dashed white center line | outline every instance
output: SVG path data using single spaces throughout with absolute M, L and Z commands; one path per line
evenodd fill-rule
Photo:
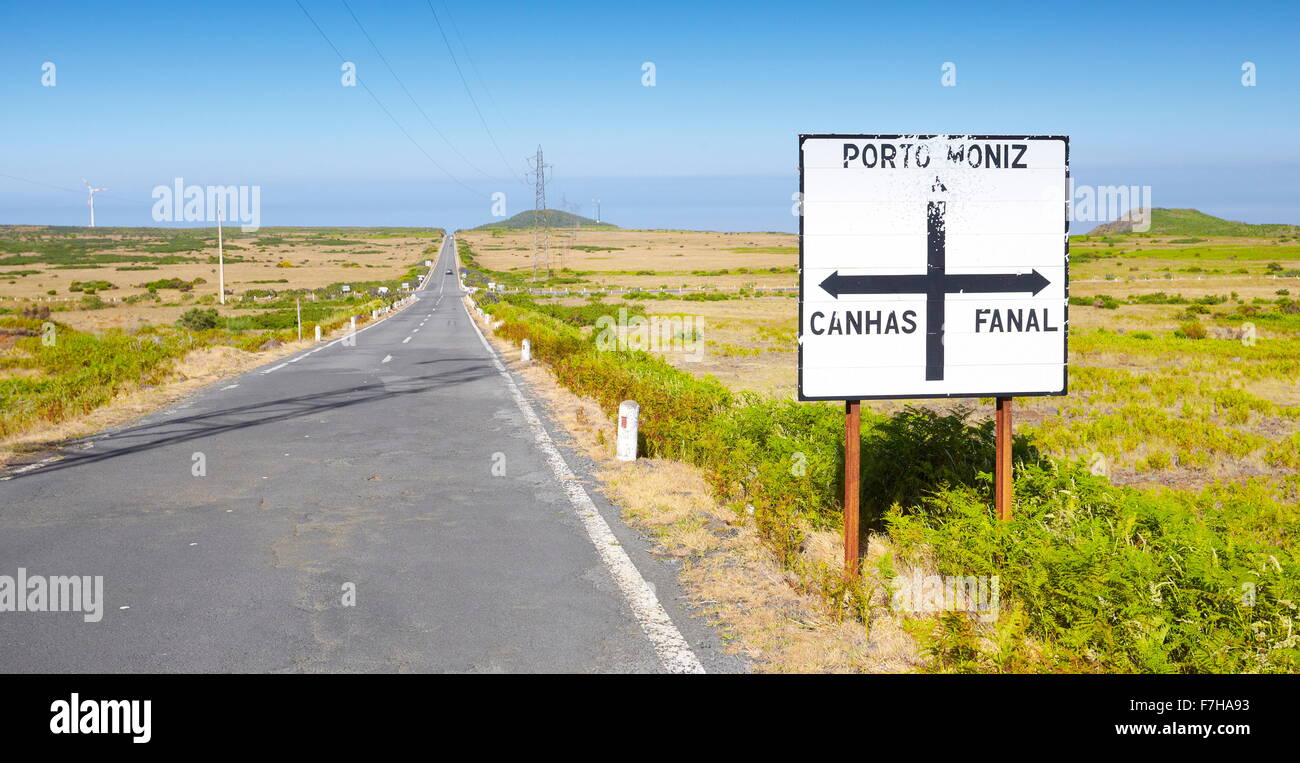
M 386 363 L 391 362 L 392 358 L 391 354 L 385 356 L 381 362 L 382 363 Z
M 402 342 L 403 344 L 407 343 L 411 340 L 412 336 L 407 336 Z

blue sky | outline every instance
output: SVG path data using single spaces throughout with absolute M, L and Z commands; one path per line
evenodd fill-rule
M 993 9 L 970 4 L 579 2 L 518 3 L 432 0 L 474 98 L 468 96 L 426 0 L 348 0 L 348 4 L 419 105 L 408 99 L 340 0 L 300 1 L 401 128 L 359 87 L 342 87 L 339 59 L 294 0 L 105 3 L 0 4 L 0 222 L 85 224 L 84 195 L 34 183 L 76 189 L 82 176 L 113 189 L 96 202 L 100 225 L 150 225 L 150 190 L 182 176 L 187 183 L 261 185 L 264 224 L 468 226 L 489 220 L 491 193 L 505 191 L 510 214 L 532 206 L 532 189 L 520 183 L 525 158 L 541 143 L 555 169 L 547 197 L 556 208 L 562 196 L 589 216 L 599 195 L 606 220 L 638 227 L 794 230 L 788 195 L 796 189 L 796 135 L 801 132 L 1058 133 L 1071 134 L 1074 175 L 1079 183 L 1150 185 L 1156 206 L 1190 206 L 1237 219 L 1300 223 L 1300 60 L 1295 52 L 1300 3 L 1005 4 Z M 1245 60 L 1257 64 L 1257 87 L 1240 84 Z M 957 66 L 957 87 L 941 87 L 941 65 Z M 45 61 L 57 65 L 56 87 L 40 86 Z M 642 62 L 655 62 L 656 85 L 642 87 Z M 421 107 L 447 139 L 430 129 Z

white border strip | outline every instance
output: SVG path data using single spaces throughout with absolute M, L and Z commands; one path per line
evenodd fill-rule
M 664 669 L 670 673 L 706 673 L 705 669 L 635 566 L 548 434 L 541 421 L 469 313 L 466 305 L 466 314 L 497 369 L 506 382 L 537 443 L 578 515 L 587 534 L 609 572 L 619 587 L 644 632 L 650 641 Z

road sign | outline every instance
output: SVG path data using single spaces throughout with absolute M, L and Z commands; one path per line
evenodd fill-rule
M 946 397 L 999 397 L 1066 394 L 1068 220 L 1067 216 L 1068 138 L 1061 136 L 1011 136 L 801 135 L 800 140 L 801 203 L 800 264 L 799 395 L 802 400 Z

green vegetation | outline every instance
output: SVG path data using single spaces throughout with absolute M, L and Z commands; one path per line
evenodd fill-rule
M 93 410 L 105 404 L 128 386 L 159 383 L 170 375 L 170 361 L 187 353 L 193 347 L 184 335 L 168 332 L 142 331 L 134 336 L 115 329 L 100 336 L 79 332 L 63 324 L 54 324 L 54 342 L 42 342 L 46 331 L 40 319 L 4 317 L 0 319 L 0 331 L 20 336 L 15 347 L 22 354 L 3 358 L 2 368 L 28 369 L 37 373 L 0 378 L 0 437 L 12 435 L 43 422 L 55 423 Z
M 880 565 L 883 578 L 893 579 L 895 563 L 921 564 L 942 574 L 999 576 L 1002 606 L 996 623 L 979 624 L 957 614 L 914 621 L 913 631 L 935 671 L 1226 672 L 1294 672 L 1300 669 L 1300 635 L 1294 628 L 1300 594 L 1300 564 L 1295 551 L 1300 515 L 1267 483 L 1217 484 L 1197 492 L 1146 491 L 1114 486 L 1079 463 L 1048 458 L 1027 438 L 1016 439 L 1016 513 L 1012 523 L 998 522 L 991 508 L 993 445 L 989 423 L 969 424 L 965 410 L 947 414 L 910 408 L 890 417 L 863 412 L 862 499 L 874 527 L 887 533 L 894 550 Z M 644 352 L 600 351 L 584 332 L 520 303 L 482 299 L 480 304 L 502 323 L 497 334 L 514 342 L 529 338 L 536 356 L 549 364 L 563 386 L 599 402 L 611 416 L 623 399 L 636 399 L 641 406 L 646 454 L 684 460 L 703 468 L 720 498 L 742 515 L 751 512 L 764 542 L 805 590 L 822 595 L 830 613 L 872 621 L 871 592 L 864 583 L 846 583 L 838 571 L 798 553 L 812 530 L 839 528 L 843 419 L 837 407 L 733 394 L 712 378 L 691 376 Z M 1199 358 L 1242 350 L 1217 346 L 1237 343 L 1164 338 L 1141 339 L 1108 333 L 1085 341 L 1085 351 L 1102 351 L 1119 341 L 1158 354 L 1177 342 Z M 1263 348 L 1254 359 L 1257 371 L 1300 362 L 1293 346 Z M 1242 394 L 1218 398 L 1223 410 L 1259 408 L 1254 398 Z M 1126 408 L 1115 415 L 1128 422 L 1136 410 Z M 1229 437 L 1221 444 L 1230 453 L 1235 446 Z M 1167 394 L 1153 383 L 1149 394 Z
M 1246 344 L 1238 340 L 1212 338 L 1199 322 L 1171 332 L 1072 331 L 1071 396 L 1062 400 L 1056 413 L 1023 430 L 1045 451 L 1066 459 L 1104 457 L 1112 467 L 1151 472 L 1179 468 L 1203 471 L 1226 477 L 1243 468 L 1250 474 L 1263 476 L 1262 466 L 1282 464 L 1300 457 L 1293 441 L 1266 437 L 1266 433 L 1293 430 L 1300 407 L 1271 401 L 1250 390 L 1275 384 L 1292 389 L 1300 379 L 1300 338 L 1294 335 Z M 1101 360 L 1123 356 L 1123 364 L 1097 365 Z
M 1161 236 L 1199 237 L 1203 236 L 1256 237 L 1293 236 L 1300 233 L 1300 226 L 1280 224 L 1250 224 L 1226 220 L 1206 214 L 1194 209 L 1174 209 L 1152 208 L 1151 213 L 1151 225 L 1149 231 L 1145 232 L 1148 237 Z M 1087 234 L 1092 236 L 1131 232 L 1132 222 L 1113 222 L 1097 226 Z
M 571 326 L 584 327 L 594 326 L 599 317 L 611 315 L 617 315 L 621 309 L 629 316 L 645 316 L 644 307 L 640 305 L 620 303 L 604 304 L 598 298 L 580 306 L 567 306 L 551 303 L 539 303 L 524 294 L 512 294 L 502 297 L 502 301 L 515 306 L 547 315 Z
M 172 278 L 166 278 L 140 284 L 137 284 L 138 288 L 144 288 L 151 291 L 167 289 L 171 289 L 183 291 L 191 291 L 195 286 L 206 283 L 206 279 L 199 277 L 189 281 L 174 277 Z
M 102 291 L 116 289 L 117 287 L 110 282 L 102 280 L 86 281 L 75 281 L 74 279 L 68 288 L 68 292 L 84 292 L 88 294 L 92 294 L 98 291 Z
M 535 210 L 528 210 L 519 213 L 505 220 L 489 223 L 479 226 L 473 230 L 515 230 L 535 227 L 535 220 L 540 220 L 542 226 L 548 225 L 553 228 L 571 228 L 577 225 L 584 228 L 593 228 L 614 229 L 618 227 L 608 223 L 600 222 L 564 211 L 547 209 L 538 214 Z
M 177 319 L 177 325 L 181 328 L 192 331 L 203 331 L 217 328 L 221 321 L 218 311 L 214 308 L 190 308 Z

